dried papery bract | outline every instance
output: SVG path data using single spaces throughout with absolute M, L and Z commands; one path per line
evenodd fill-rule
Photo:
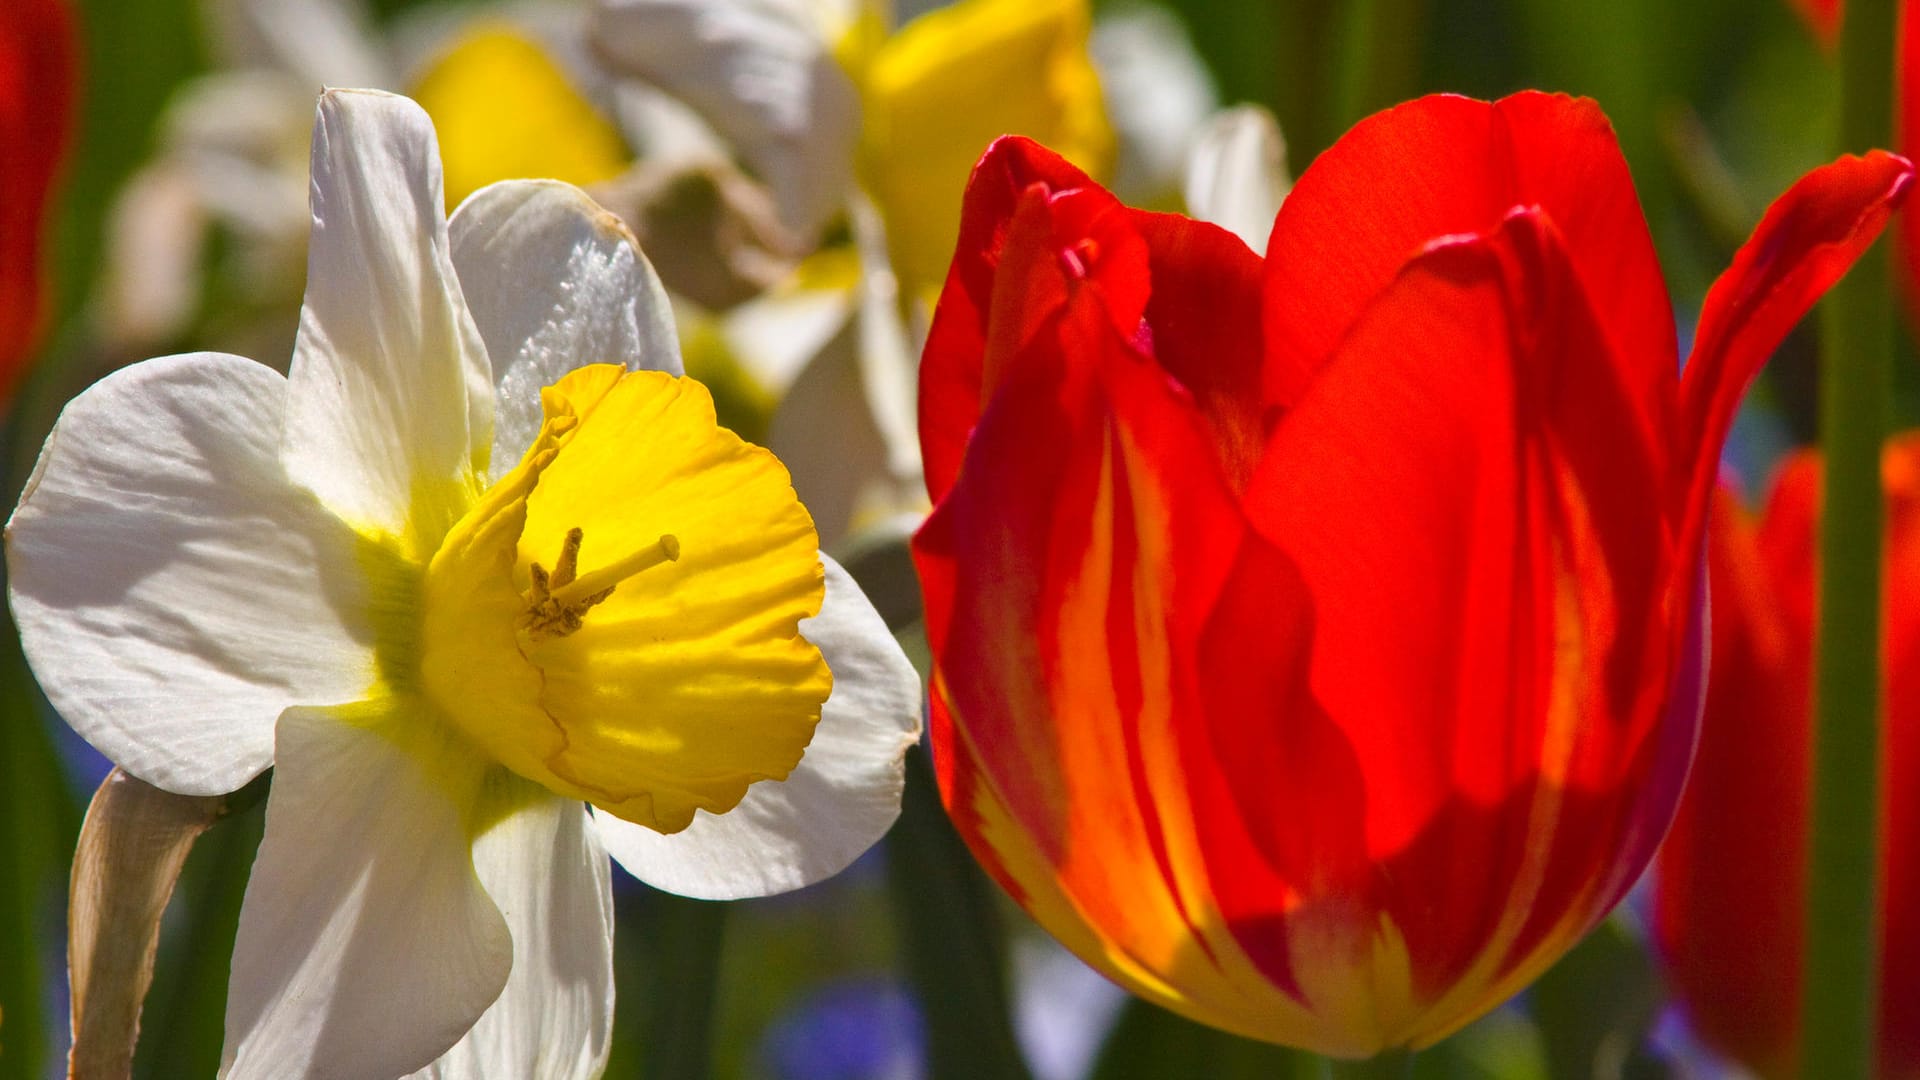
M 179 875 L 196 840 L 228 812 L 229 796 L 177 795 L 151 785 L 115 767 L 92 797 L 75 849 L 68 905 L 68 953 L 72 1044 L 68 1074 L 76 1080 L 112 1080 L 130 1075 L 144 997 L 151 983 L 162 917 Z

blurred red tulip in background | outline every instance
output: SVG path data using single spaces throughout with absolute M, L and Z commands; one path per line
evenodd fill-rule
M 0 148 L 0 240 L 0 403 L 10 395 L 37 340 L 45 312 L 43 237 L 48 221 L 50 190 L 71 134 L 76 73 L 76 45 L 71 15 L 63 0 L 8 0 L 0 5 Z
M 1694 1027 L 1707 1042 L 1769 1078 L 1794 1072 L 1804 942 L 1809 789 L 1811 777 L 1811 706 L 1819 457 L 1805 451 L 1789 460 L 1777 479 L 1763 519 L 1756 524 L 1724 492 L 1716 503 L 1709 551 L 1712 603 L 1712 669 L 1699 751 L 1678 818 L 1658 858 L 1655 895 L 1656 935 L 1673 987 Z M 1920 434 L 1890 442 L 1882 458 L 1888 522 L 1886 556 L 1887 742 L 1882 826 L 1881 1075 L 1892 1080 L 1920 1077 L 1920 956 Z
M 1842 11 L 1842 0 L 1789 0 L 1793 8 L 1807 23 L 1824 46 L 1831 48 L 1836 44 Z
M 934 514 L 915 539 L 933 656 L 932 733 L 943 798 L 975 852 L 1013 896 L 1081 957 L 1144 997 L 1200 1021 L 1349 1058 L 1435 1042 L 1518 991 L 1604 916 L 1644 868 L 1670 821 L 1696 738 L 1703 674 L 1701 537 L 1722 442 L 1741 393 L 1779 340 L 1878 234 L 1912 177 L 1906 161 L 1880 152 L 1819 168 L 1783 195 L 1710 293 L 1683 378 L 1666 287 L 1612 128 L 1592 102 L 1528 92 L 1495 103 L 1431 96 L 1367 119 L 1312 164 L 1282 208 L 1264 261 L 1222 229 L 1127 208 L 1049 150 L 1013 137 L 992 146 L 969 181 L 960 240 L 922 362 L 921 433 Z

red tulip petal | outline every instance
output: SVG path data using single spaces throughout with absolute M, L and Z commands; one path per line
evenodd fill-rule
M 937 304 L 921 364 L 920 432 L 929 492 L 935 503 L 942 499 L 956 476 L 967 437 L 981 413 L 981 373 L 996 276 L 1008 231 L 1023 197 L 1036 185 L 1042 194 L 1097 187 L 1085 174 L 1064 159 L 1029 139 L 1012 135 L 993 142 L 974 169 L 963 197 L 961 226 L 955 256 Z
M 1577 276 L 1590 296 L 1605 297 L 1606 330 L 1620 354 L 1633 360 L 1635 399 L 1657 425 L 1667 417 L 1677 368 L 1672 309 L 1630 177 L 1607 118 L 1589 101 L 1527 91 L 1492 104 L 1455 96 L 1431 96 L 1385 111 L 1361 122 L 1309 166 L 1283 206 L 1269 242 L 1266 341 L 1270 399 L 1296 401 L 1376 294 L 1390 283 L 1403 264 L 1440 236 L 1490 231 L 1515 207 L 1539 206 L 1559 226 Z
M 0 148 L 0 249 L 0 403 L 8 396 L 38 335 L 44 311 L 42 248 L 50 191 L 71 131 L 76 52 L 71 14 L 61 0 L 9 0 L 0 6 Z
M 1601 329 L 1576 266 L 1544 212 L 1516 213 L 1491 234 L 1441 244 L 1412 262 L 1361 318 L 1307 395 L 1281 423 L 1247 494 L 1255 524 L 1296 561 L 1315 603 L 1312 690 L 1356 750 L 1366 782 L 1368 850 L 1390 868 L 1390 906 L 1420 964 L 1420 984 L 1433 991 L 1490 955 L 1500 975 L 1519 971 L 1539 952 L 1565 945 L 1601 911 L 1618 879 L 1637 869 L 1613 861 L 1651 856 L 1651 841 L 1622 853 L 1622 840 L 1644 814 L 1669 812 L 1635 802 L 1653 761 L 1668 692 L 1675 614 L 1661 607 L 1672 555 L 1657 493 L 1664 479 L 1659 444 L 1639 405 L 1640 358 L 1621 355 Z M 1677 744 L 1683 760 L 1692 740 L 1690 708 Z M 1556 899 L 1527 919 L 1529 896 Z
M 1093 962 L 1171 1007 L 1204 1010 L 1213 1022 L 1265 1034 L 1290 1005 L 1280 989 L 1289 960 L 1284 936 L 1263 938 L 1264 955 L 1248 960 L 1207 884 L 1220 846 L 1206 814 L 1213 811 L 1243 829 L 1236 796 L 1296 778 L 1295 799 L 1333 814 L 1340 802 L 1316 795 L 1327 784 L 1307 760 L 1290 761 L 1282 775 L 1257 772 L 1291 742 L 1285 725 L 1305 687 L 1284 694 L 1285 672 L 1304 672 L 1298 585 L 1289 593 L 1281 558 L 1251 533 L 1217 460 L 1208 418 L 1181 387 L 1126 341 L 1085 289 L 1025 344 L 980 419 L 954 486 L 915 539 L 914 554 L 923 577 L 939 707 L 934 734 L 945 789 L 956 820 L 1009 888 L 1056 931 L 1060 905 L 1101 944 L 1076 945 Z M 1235 832 L 1233 859 L 1251 866 L 1274 854 L 1288 873 L 1315 874 L 1317 853 L 1290 845 L 1280 821 L 1261 821 L 1258 842 Z M 1205 689 L 1216 704 L 1246 706 L 1258 695 L 1259 716 L 1230 717 L 1218 747 L 1209 742 L 1196 698 Z M 1213 685 L 1198 671 L 1203 634 L 1245 665 Z M 1229 792 L 1211 762 L 1229 746 L 1235 755 Z M 1179 993 L 1153 990 L 1154 980 L 1170 976 L 1177 958 L 1182 970 Z M 1287 898 L 1269 891 L 1257 898 L 1263 917 Z M 1229 626 L 1209 621 L 1220 604 L 1230 604 Z
M 1076 303 L 1022 352 L 1017 376 L 988 403 L 958 482 L 914 540 L 915 555 L 928 579 L 929 640 L 966 740 L 994 749 L 985 759 L 1003 800 L 1050 853 L 1066 842 L 1059 758 L 1064 747 L 1097 745 L 1108 736 L 1074 727 L 1094 721 L 1089 711 L 1120 709 L 1122 699 L 1152 693 L 1164 704 L 1168 686 L 1143 687 L 1134 625 L 1109 636 L 1103 624 L 1069 633 L 1062 620 L 1088 618 L 1101 605 L 1147 604 L 1166 617 L 1173 604 L 1168 531 L 1203 546 L 1238 515 L 1204 440 L 1199 412 L 1110 330 L 1094 304 Z M 1217 558 L 1182 559 L 1182 586 L 1208 591 L 1205 580 L 1225 573 Z M 1144 386 L 1152 392 L 1147 411 L 1122 412 L 1114 391 Z M 1135 503 L 1150 491 L 1158 517 Z M 1153 550 L 1143 553 L 1142 529 L 1154 531 Z M 1143 426 L 1156 429 L 1151 444 L 1136 434 Z M 1131 568 L 1151 556 L 1153 573 Z M 1202 497 L 1217 505 L 1187 509 Z
M 1234 235 L 1210 224 L 1175 215 L 1135 211 L 1133 219 L 1150 252 L 1152 290 L 1145 313 L 1154 359 L 1192 393 L 1214 428 L 1224 467 L 1237 485 L 1243 485 L 1264 446 L 1267 408 L 1263 399 L 1262 314 L 1262 260 Z
M 1903 158 L 1876 150 L 1863 157 L 1849 156 L 1808 173 L 1774 203 L 1729 267 L 1712 286 L 1704 303 L 1692 353 L 1683 373 L 1675 467 L 1684 471 L 1672 490 L 1687 501 L 1673 509 L 1684 516 L 1680 535 L 1686 549 L 1698 543 L 1715 481 L 1720 452 L 1737 406 L 1754 377 L 1785 335 L 1873 242 L 1905 196 L 1912 178 L 1912 166 Z

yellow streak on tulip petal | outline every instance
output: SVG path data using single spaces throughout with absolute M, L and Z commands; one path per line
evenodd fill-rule
M 971 168 L 992 140 L 1004 134 L 1024 134 L 1048 145 L 1097 178 L 1110 167 L 1114 142 L 1087 47 L 1090 19 L 1086 0 L 962 0 L 917 18 L 876 48 L 856 80 L 863 88 L 862 175 L 886 219 L 893 264 L 909 296 L 937 285 L 943 279 L 958 233 L 960 197 Z M 863 49 L 849 48 L 842 55 L 857 56 Z
M 1247 966 L 1227 973 L 1199 949 L 1187 925 L 1161 904 L 1113 923 L 1097 921 L 1079 899 L 1086 885 L 1050 862 L 982 776 L 982 782 L 961 794 L 978 823 L 974 840 L 990 848 L 999 867 L 1017 888 L 1024 908 L 1061 943 L 1083 961 L 1138 996 L 1189 1019 L 1251 1038 L 1304 1046 L 1325 1042 L 1324 1024 Z M 1157 871 L 1150 856 L 1110 854 L 1122 863 L 1115 868 L 1130 887 L 1147 891 L 1146 884 Z M 945 694 L 938 671 L 933 692 Z M 956 726 L 965 738 L 964 720 L 955 713 Z
M 451 207 L 482 186 L 503 179 L 547 177 L 582 185 L 606 179 L 618 173 L 630 158 L 615 127 L 575 88 L 561 68 L 539 46 L 505 23 L 484 20 L 465 32 L 431 64 L 410 93 L 428 113 L 437 129 L 443 162 L 447 203 Z
M 1171 619 L 1163 593 L 1174 572 L 1166 523 L 1173 519 L 1143 462 L 1146 450 L 1115 431 L 1102 464 L 1085 547 L 1061 606 L 1057 636 L 1067 653 L 1047 664 L 1055 679 L 1049 707 L 1068 736 L 1025 747 L 973 747 L 966 751 L 975 757 L 1021 753 L 1058 764 L 1048 771 L 1061 812 L 1059 856 L 1051 860 L 993 790 L 985 773 L 977 789 L 960 794 L 980 824 L 979 836 L 1016 884 L 1029 911 L 1076 954 L 1136 993 L 1191 1019 L 1251 1037 L 1351 1055 L 1368 1054 L 1382 1046 L 1373 1018 L 1336 1025 L 1271 982 L 1244 952 L 1214 901 L 1194 820 L 1176 724 L 1171 693 L 1172 661 L 1164 629 Z M 1137 717 L 1123 717 L 1109 672 L 1109 606 L 1119 572 L 1132 573 L 1133 629 L 1127 639 L 1139 648 L 1141 700 Z M 1354 926 L 1341 926 L 1346 935 L 1337 954 L 1323 949 L 1308 957 L 1337 981 L 1320 988 L 1330 1007 L 1353 997 L 1353 988 L 1405 984 L 1360 965 L 1405 972 L 1404 948 L 1361 958 L 1352 946 Z M 1123 568 L 1115 562 L 1116 454 L 1127 456 L 1132 534 L 1139 544 L 1138 560 Z M 1135 787 L 1123 732 L 1128 723 L 1138 723 L 1146 791 Z M 1142 802 L 1152 801 L 1168 865 L 1163 873 Z M 949 704 L 963 741 L 969 738 L 965 719 Z M 1328 968 L 1330 955 L 1350 961 L 1337 970 Z M 945 695 L 943 678 L 936 672 L 935 692 Z

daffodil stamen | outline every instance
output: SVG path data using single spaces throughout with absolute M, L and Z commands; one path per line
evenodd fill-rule
M 567 532 L 551 573 L 537 562 L 530 565 L 531 587 L 522 595 L 528 604 L 520 626 L 532 642 L 564 636 L 580 629 L 586 612 L 609 597 L 618 583 L 647 569 L 679 559 L 679 540 L 671 534 L 661 536 L 655 544 L 579 578 L 578 559 L 584 536 L 582 528 L 574 527 Z
M 679 559 L 681 547 L 677 537 L 671 534 L 662 534 L 655 543 L 611 564 L 578 577 L 570 573 L 566 582 L 557 577 L 550 583 L 552 599 L 562 604 L 584 602 L 590 604 L 610 593 L 617 584 L 641 572 Z M 578 543 L 573 540 L 580 530 L 576 529 L 569 532 L 568 541 L 577 558 Z

